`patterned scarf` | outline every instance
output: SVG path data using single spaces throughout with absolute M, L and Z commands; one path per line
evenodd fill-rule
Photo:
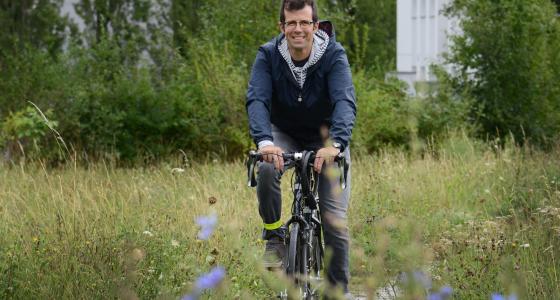
M 281 54 L 289 66 L 292 73 L 295 79 L 302 89 L 306 79 L 307 71 L 309 68 L 318 62 L 326 50 L 329 43 L 329 37 L 327 33 L 322 30 L 318 30 L 315 34 L 313 40 L 313 44 L 309 59 L 304 66 L 300 67 L 295 66 L 290 55 L 286 38 L 284 38 L 278 47 Z

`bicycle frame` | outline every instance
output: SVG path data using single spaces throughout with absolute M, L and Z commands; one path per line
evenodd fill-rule
M 294 175 L 295 181 L 292 182 L 293 200 L 291 218 L 283 225 L 289 229 L 288 250 L 287 260 L 284 264 L 286 273 L 294 279 L 296 285 L 300 286 L 303 299 L 315 299 L 317 290 L 311 288 L 309 272 L 314 270 L 315 279 L 320 279 L 320 272 L 323 268 L 323 259 L 324 253 L 322 237 L 322 230 L 318 195 L 319 177 L 317 173 L 313 171 L 313 163 L 315 159 L 315 153 L 311 151 L 283 153 L 285 169 L 294 168 Z M 248 177 L 248 186 L 256 187 L 255 168 L 256 162 L 262 160 L 262 155 L 251 150 L 247 163 Z M 340 180 L 342 188 L 346 188 L 346 181 L 348 166 L 343 155 L 339 154 L 335 159 L 343 173 Z M 282 296 L 287 297 L 287 293 Z
M 297 244 L 296 255 L 299 263 L 293 260 L 294 266 L 291 266 L 289 261 L 286 270 L 288 274 L 294 277 L 295 283 L 300 285 L 302 289 L 302 295 L 305 299 L 309 298 L 308 295 L 314 295 L 317 291 L 312 289 L 310 282 L 310 275 L 314 275 L 313 279 L 320 280 L 320 272 L 323 268 L 322 261 L 324 254 L 321 231 L 321 220 L 318 202 L 319 200 L 317 189 L 319 184 L 319 178 L 313 170 L 313 163 L 315 156 L 313 152 L 303 152 L 298 164 L 296 162 L 294 175 L 295 179 L 292 186 L 294 200 L 292 204 L 292 216 L 289 221 L 285 224 L 286 228 L 293 228 L 292 223 L 298 223 L 297 230 L 289 230 L 290 236 L 290 245 L 292 242 L 292 234 L 300 235 L 295 239 Z M 288 260 L 292 259 L 288 253 Z M 316 274 L 309 274 L 314 271 Z

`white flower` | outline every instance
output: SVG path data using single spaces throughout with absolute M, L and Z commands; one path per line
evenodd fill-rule
M 148 236 L 151 237 L 153 236 L 153 232 L 152 234 L 151 232 L 146 230 L 147 231 L 143 231 L 143 234 Z
M 524 248 L 529 248 L 530 246 L 530 244 L 526 243 L 524 244 L 523 244 L 519 247 Z
M 181 173 L 185 172 L 186 171 L 182 168 L 173 168 L 171 171 L 172 174 Z

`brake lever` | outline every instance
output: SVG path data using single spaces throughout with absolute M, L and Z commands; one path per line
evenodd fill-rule
M 257 183 L 255 173 L 255 167 L 257 160 L 257 152 L 251 150 L 249 154 L 249 157 L 246 164 L 248 173 L 248 183 L 247 183 L 249 187 L 256 187 Z
M 339 180 L 342 190 L 345 190 L 347 185 L 347 175 L 349 167 L 349 166 L 343 153 L 339 153 L 338 156 L 338 167 L 341 175 Z

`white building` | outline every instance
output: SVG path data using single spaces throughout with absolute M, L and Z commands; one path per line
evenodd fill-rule
M 442 54 L 448 51 L 450 42 L 449 35 L 456 33 L 457 23 L 442 15 L 442 10 L 451 0 L 397 0 L 397 67 L 396 76 L 409 84 L 411 94 L 416 94 L 416 89 L 417 83 L 433 82 L 435 78 L 429 67 L 433 64 L 439 64 L 443 63 Z

